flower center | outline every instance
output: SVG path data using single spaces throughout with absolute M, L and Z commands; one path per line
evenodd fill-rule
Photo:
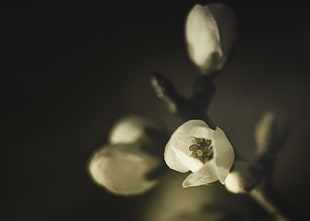
M 193 144 L 189 146 L 189 150 L 191 151 L 191 156 L 195 158 L 200 160 L 201 162 L 205 163 L 213 158 L 213 150 L 212 143 L 210 139 L 198 138 L 194 137 L 193 142 Z

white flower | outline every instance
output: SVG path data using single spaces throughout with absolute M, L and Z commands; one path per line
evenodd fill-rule
M 191 171 L 192 173 L 183 181 L 183 187 L 197 186 L 211 183 L 218 180 L 223 184 L 231 168 L 234 161 L 234 151 L 232 146 L 222 130 L 218 127 L 214 130 L 209 127 L 203 120 L 190 120 L 181 125 L 172 135 L 165 148 L 164 158 L 168 167 L 179 172 L 186 172 Z
M 210 74 L 213 72 L 222 70 L 225 64 L 233 46 L 236 26 L 235 17 L 232 11 L 224 5 L 220 4 L 211 4 L 204 6 L 197 4 L 193 8 L 188 15 L 185 26 L 185 34 L 189 56 L 195 65 L 197 65 L 204 74 Z

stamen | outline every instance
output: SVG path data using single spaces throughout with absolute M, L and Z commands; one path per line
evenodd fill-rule
M 204 152 L 203 154 L 203 151 L 199 150 L 198 149 L 196 153 L 198 157 L 199 156 L 203 156 Z
M 198 159 L 204 163 L 205 163 L 213 158 L 213 148 L 211 145 L 212 143 L 210 139 L 198 138 L 194 137 L 193 142 L 193 144 L 189 146 L 189 150 L 192 152 L 191 155 L 193 157 L 197 159 Z
M 193 152 L 198 150 L 199 149 L 199 145 L 196 144 L 192 144 L 189 148 L 190 151 L 194 151 Z

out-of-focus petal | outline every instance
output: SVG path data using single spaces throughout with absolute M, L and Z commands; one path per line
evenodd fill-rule
M 225 134 L 219 127 L 217 127 L 214 133 L 213 139 L 214 145 L 214 155 L 215 167 L 219 181 L 223 184 L 224 184 L 226 178 L 229 173 L 233 163 L 234 163 L 234 151 L 232 146 Z
M 193 186 L 197 186 L 204 185 L 214 182 L 218 180 L 217 175 L 217 173 L 215 167 L 214 162 L 210 161 L 211 162 L 206 163 L 201 169 L 194 173 L 192 173 L 183 181 L 182 185 L 184 188 Z
M 160 160 L 142 151 L 140 144 L 118 144 L 104 147 L 95 152 L 90 161 L 88 166 L 89 172 L 94 181 L 108 190 L 116 194 L 123 195 L 133 195 L 142 193 L 150 189 L 158 183 L 158 179 L 148 180 L 145 175 L 154 170 L 160 166 Z

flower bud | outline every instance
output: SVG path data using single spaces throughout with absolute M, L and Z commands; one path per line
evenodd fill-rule
M 130 144 L 118 144 L 105 146 L 96 151 L 91 158 L 88 165 L 88 170 L 90 175 L 97 184 L 104 187 L 112 193 L 120 195 L 134 195 L 142 193 L 154 187 L 159 181 L 158 179 L 148 179 L 147 175 L 157 169 L 161 166 L 161 160 L 150 154 L 145 151 L 140 143 L 132 143 Z
M 269 111 L 265 113 L 264 113 L 260 120 L 258 122 L 255 129 L 255 139 L 257 147 L 257 150 L 256 157 L 261 157 L 266 155 L 267 154 L 272 155 L 276 153 L 282 145 L 287 135 L 288 130 L 286 125 L 283 119 L 277 114 L 273 112 Z
M 235 17 L 232 11 L 227 6 L 220 4 L 209 4 L 205 6 L 197 4 L 190 12 L 187 18 L 185 28 L 185 32 L 188 52 L 190 57 L 193 62 L 204 74 L 211 75 L 223 69 L 229 56 L 234 43 L 236 26 Z
M 252 189 L 258 182 L 259 180 L 259 174 L 257 169 L 252 165 L 249 162 L 241 160 L 236 160 L 233 168 L 231 172 L 230 172 L 225 180 L 225 185 L 226 189 L 235 194 L 245 193 Z
M 134 143 L 140 139 L 146 139 L 147 135 L 146 130 L 150 129 L 154 129 L 157 127 L 154 123 L 147 119 L 137 115 L 132 115 L 122 118 L 116 122 L 112 128 L 108 138 L 110 144 L 130 143 Z

